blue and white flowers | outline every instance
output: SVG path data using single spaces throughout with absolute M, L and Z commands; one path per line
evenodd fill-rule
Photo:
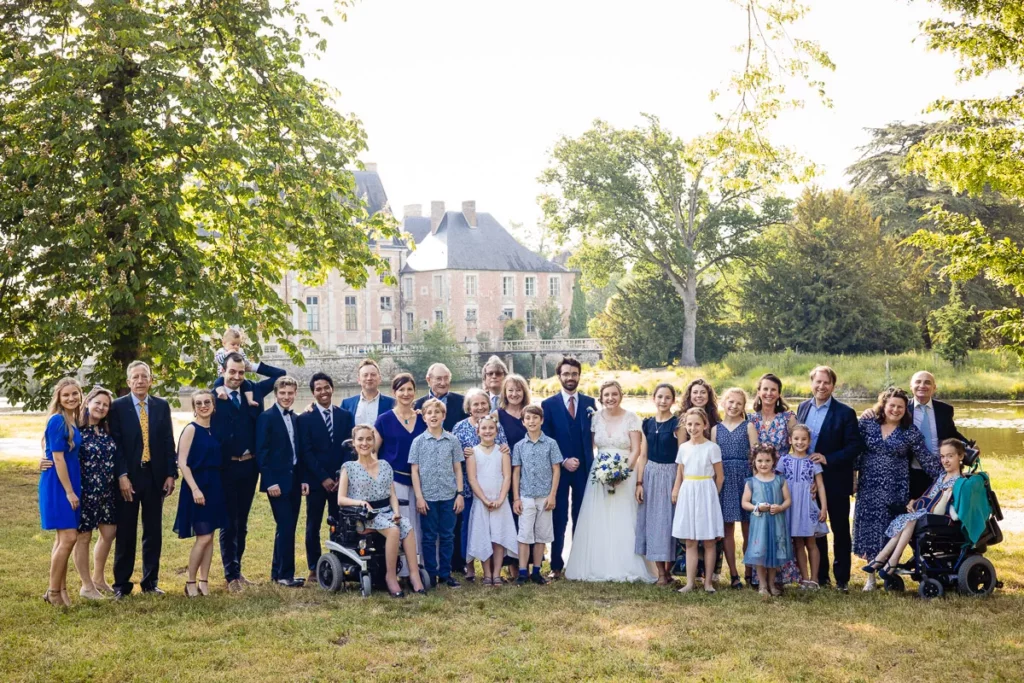
M 609 493 L 614 493 L 616 485 L 628 478 L 632 470 L 628 467 L 628 457 L 618 453 L 598 452 L 597 460 L 591 474 L 591 482 L 604 485 Z

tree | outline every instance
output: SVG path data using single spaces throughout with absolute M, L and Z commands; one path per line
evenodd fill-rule
M 556 300 L 552 298 L 547 298 L 539 309 L 535 309 L 536 321 L 536 328 L 540 339 L 549 340 L 562 336 L 566 326 L 566 315 L 559 307 Z
M 570 338 L 584 338 L 587 334 L 587 324 L 588 320 L 586 298 L 584 294 L 580 277 L 577 275 L 574 281 L 573 290 L 573 295 L 569 319 L 569 334 Z
M 503 340 L 508 341 L 516 341 L 525 339 L 526 335 L 525 328 L 525 321 L 521 319 L 513 319 L 505 322 L 503 329 Z
M 682 301 L 675 289 L 650 264 L 639 264 L 619 286 L 616 294 L 609 299 L 606 309 L 592 318 L 589 324 L 591 335 L 601 340 L 604 360 L 611 368 L 628 368 L 635 365 L 645 368 L 667 366 L 681 358 L 681 330 L 684 323 Z M 701 333 L 697 339 L 696 356 L 699 363 L 715 362 L 735 348 L 736 331 L 722 321 L 726 300 L 719 282 L 699 285 L 698 297 L 702 303 L 698 310 L 698 323 Z
M 929 321 L 936 350 L 942 358 L 957 367 L 961 367 L 967 361 L 970 342 L 976 331 L 976 324 L 972 321 L 973 309 L 965 306 L 955 282 L 951 290 L 948 304 L 929 315 Z
M 423 330 L 414 336 L 414 343 L 420 346 L 409 356 L 395 358 L 398 364 L 404 371 L 411 373 L 416 378 L 425 377 L 430 366 L 435 363 L 443 363 L 453 372 L 453 380 L 461 379 L 461 369 L 464 365 L 465 351 L 458 341 L 452 326 L 444 323 L 435 323 L 434 325 Z
M 976 197 L 996 191 L 1012 202 L 1024 202 L 1024 90 L 1018 87 L 1006 95 L 983 98 L 937 100 L 930 109 L 946 115 L 948 124 L 931 133 L 911 149 L 907 164 L 908 171 L 924 174 L 930 181 L 948 184 L 953 190 Z M 975 0 L 932 0 L 943 12 L 943 17 L 922 23 L 930 49 L 957 54 L 961 63 L 957 73 L 963 81 L 1003 70 L 1020 79 L 1024 74 L 1024 5 L 1014 2 L 979 2 Z M 1024 251 L 1010 236 L 1001 237 L 979 219 L 944 207 L 934 207 L 930 218 L 941 228 L 941 232 L 919 231 L 909 240 L 916 246 L 940 251 L 950 261 L 942 272 L 960 282 L 982 275 L 1017 297 L 1024 296 Z M 1024 361 L 1024 316 L 1019 306 L 1007 306 L 986 311 L 986 319 L 995 323 L 1007 345 Z
M 335 112 L 332 90 L 300 74 L 303 61 L 326 47 L 294 0 L 215 4 L 155 0 L 31 1 L 0 4 L 0 253 L 0 314 L 9 332 L 0 336 L 0 381 L 9 398 L 39 408 L 49 397 L 29 394 L 27 375 L 45 385 L 95 359 L 86 381 L 123 390 L 127 363 L 139 357 L 151 361 L 164 392 L 210 382 L 214 376 L 211 338 L 229 324 L 242 324 L 254 340 L 272 341 L 301 362 L 301 344 L 291 343 L 293 307 L 304 308 L 302 301 L 283 301 L 273 289 L 288 270 L 295 270 L 306 283 L 317 284 L 333 269 L 357 288 L 385 264 L 369 247 L 371 239 L 390 239 L 400 234 L 388 216 L 370 216 L 356 194 L 352 167 L 366 140 L 359 120 Z
M 880 235 L 880 219 L 873 218 L 866 202 L 840 190 L 827 192 L 811 188 L 805 190 L 794 210 L 794 224 L 771 230 L 759 244 L 763 252 L 757 266 L 750 269 L 742 280 L 740 300 L 746 339 L 750 349 L 768 351 L 791 349 L 808 352 L 839 353 L 897 352 L 920 345 L 921 336 L 905 306 L 901 264 L 896 239 Z

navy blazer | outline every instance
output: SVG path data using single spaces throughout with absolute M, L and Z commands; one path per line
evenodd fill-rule
M 954 418 L 954 409 L 952 405 L 932 398 L 932 405 L 934 409 L 937 435 L 938 442 L 941 444 L 942 441 L 949 438 L 956 438 L 966 443 L 969 440 L 956 428 Z M 916 406 L 916 400 L 912 407 Z
M 577 393 L 578 402 L 575 422 L 571 420 L 563 400 L 561 392 L 544 400 L 541 405 L 544 413 L 543 433 L 556 441 L 564 459 L 575 457 L 581 460 L 580 470 L 589 474 L 593 461 L 593 435 L 591 429 L 591 415 L 597 410 L 594 398 Z M 570 430 L 574 427 L 580 431 L 578 439 L 582 446 L 583 453 L 575 452 L 570 447 Z
M 341 403 L 341 408 L 349 412 L 355 420 L 356 414 L 360 396 L 358 392 L 356 395 L 343 399 Z M 378 411 L 378 417 L 384 413 L 394 408 L 395 403 L 395 399 L 380 393 Z
M 354 452 L 344 442 L 351 438 L 354 421 L 352 413 L 336 406 L 332 406 L 332 422 L 334 438 L 331 439 L 319 405 L 314 403 L 313 410 L 300 414 L 297 421 L 300 438 L 300 456 L 310 484 L 319 483 L 329 478 L 337 481 L 339 471 L 343 462 L 355 459 Z
M 464 396 L 454 392 L 449 392 L 446 396 L 445 404 L 446 406 L 446 414 L 442 425 L 444 430 L 450 432 L 457 423 L 469 417 L 464 410 Z M 429 394 L 416 400 L 413 407 L 417 410 L 421 410 L 423 405 L 427 399 L 433 397 Z
M 839 491 L 852 495 L 853 483 L 853 469 L 857 458 L 864 448 L 855 411 L 849 406 L 832 397 L 831 402 L 820 429 L 815 449 L 826 458 L 827 465 L 823 467 L 823 478 L 826 483 L 838 487 Z M 800 403 L 797 412 L 797 421 L 805 424 L 814 399 L 809 399 Z
M 296 440 L 294 451 L 282 413 L 275 402 L 273 406 L 259 415 L 256 424 L 256 456 L 260 474 L 260 491 L 265 492 L 272 486 L 276 485 L 280 487 L 282 496 L 288 495 L 292 490 L 296 470 L 301 470 L 302 465 L 300 457 L 300 437 L 294 414 L 292 418 L 293 430 Z
M 115 466 L 117 477 L 127 474 L 133 485 L 137 485 L 137 479 L 142 473 L 143 440 L 140 421 L 135 409 L 133 396 L 129 394 L 112 401 L 109 417 L 111 434 L 116 445 Z M 154 477 L 161 483 L 168 477 L 178 477 L 177 458 L 170 407 L 166 401 L 150 395 L 147 400 L 147 410 L 149 429 L 150 466 Z
M 218 398 L 215 405 L 216 410 L 211 421 L 212 432 L 221 443 L 225 460 L 240 457 L 247 451 L 255 455 L 255 440 L 256 422 L 263 410 L 262 406 L 265 396 L 272 393 L 275 380 L 287 373 L 283 370 L 260 362 L 257 373 L 268 378 L 252 384 L 253 398 L 259 405 L 249 407 L 244 396 L 240 395 L 240 406 L 236 408 L 231 398 Z M 223 384 L 223 378 L 219 378 L 214 385 L 215 389 Z

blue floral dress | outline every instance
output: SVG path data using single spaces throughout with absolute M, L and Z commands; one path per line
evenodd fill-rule
M 741 505 L 745 482 L 752 474 L 749 458 L 750 446 L 747 430 L 748 420 L 744 421 L 731 431 L 722 422 L 715 427 L 717 442 L 721 450 L 724 479 L 722 488 L 719 494 L 724 522 L 749 522 L 750 513 L 742 509 Z
M 773 445 L 780 456 L 789 452 L 790 446 L 788 426 L 790 420 L 794 415 L 793 411 L 785 411 L 776 414 L 770 422 L 765 422 L 761 412 L 754 412 L 747 417 L 757 430 L 759 442 Z
M 912 425 L 908 428 L 896 427 L 887 438 L 882 438 L 881 425 L 874 419 L 861 419 L 858 424 L 865 448 L 858 459 L 855 468 L 858 472 L 858 478 L 853 530 L 853 553 L 861 558 L 874 558 L 887 542 L 886 530 L 900 509 L 904 509 L 909 499 L 909 465 L 912 456 L 916 456 L 926 469 L 932 466 L 935 459 L 928 451 L 921 433 Z M 938 476 L 936 472 L 928 471 L 933 476 Z
M 81 507 L 81 515 L 78 528 L 78 532 L 87 532 L 97 529 L 99 525 L 109 525 L 116 524 L 116 482 L 115 469 L 116 443 L 111 435 L 97 427 L 85 427 L 82 432 L 82 441 L 79 451 L 82 490 Z
M 948 504 L 949 496 L 944 494 L 951 489 L 959 478 L 959 474 L 951 476 L 944 472 L 915 503 L 915 511 L 902 514 L 895 518 L 886 531 L 886 536 L 892 538 L 901 532 L 911 522 L 919 519 L 927 514 L 946 514 L 948 510 Z M 944 500 L 947 504 L 944 508 L 941 504 Z
M 792 504 L 788 512 L 790 521 L 790 535 L 795 538 L 821 537 L 828 534 L 828 528 L 825 522 L 819 521 L 820 508 L 816 496 L 812 496 L 811 489 L 816 476 L 823 472 L 821 465 L 814 463 L 807 457 L 800 458 L 787 453 L 779 461 L 776 467 L 776 472 L 782 475 L 788 483 Z

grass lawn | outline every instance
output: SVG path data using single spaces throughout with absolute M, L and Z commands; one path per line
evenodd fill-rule
M 870 680 L 1020 679 L 1024 650 L 1024 535 L 1013 534 L 988 553 L 1006 587 L 987 600 L 952 598 L 925 604 L 912 591 L 902 595 L 849 593 L 788 591 L 781 599 L 764 601 L 751 591 L 721 591 L 716 595 L 682 595 L 652 586 L 558 584 L 546 587 L 438 590 L 428 596 L 397 601 L 383 593 L 364 600 L 354 592 L 340 594 L 262 586 L 237 596 L 224 592 L 222 581 L 212 581 L 212 597 L 187 601 L 182 592 L 189 543 L 172 536 L 173 504 L 166 505 L 161 585 L 169 595 L 90 603 L 77 599 L 78 577 L 68 578 L 74 606 L 65 612 L 42 602 L 52 536 L 39 530 L 36 497 L 37 474 L 26 466 L 0 462 L 0 518 L 4 519 L 0 559 L 0 681 L 238 680 L 522 680 L 615 679 Z M 245 567 L 248 577 L 265 583 L 270 566 L 272 522 L 265 496 L 258 496 L 252 517 Z M 213 579 L 220 559 L 215 552 Z

